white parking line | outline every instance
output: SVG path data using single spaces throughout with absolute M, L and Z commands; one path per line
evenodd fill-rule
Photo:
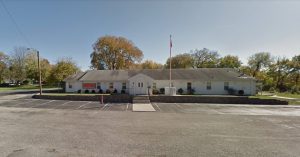
M 79 109 L 88 104 L 92 102 L 88 102 L 82 105 L 75 109 Z
M 155 103 L 153 103 L 159 110 L 160 111 L 161 111 L 160 107 Z
M 127 112 L 129 104 L 129 103 L 127 103 L 126 110 Z
M 52 102 L 56 100 L 53 100 L 40 104 L 35 105 L 29 108 L 33 108 L 37 106 L 41 106 Z
M 58 109 L 57 108 L 65 105 L 72 102 L 73 101 L 68 101 L 58 106 L 54 107 L 54 109 Z
M 112 105 L 113 104 L 110 105 L 109 103 L 104 110 L 107 111 L 109 110 Z
M 175 105 L 179 108 L 183 110 L 183 109 L 179 104 L 175 103 Z
M 104 109 L 108 104 L 108 103 L 104 105 L 101 109 L 101 110 L 105 110 Z
M 38 100 L 40 99 L 33 99 L 32 101 L 24 102 L 19 103 L 11 106 L 14 106 L 12 107 L 17 106 L 23 104 L 25 104 L 33 102 Z

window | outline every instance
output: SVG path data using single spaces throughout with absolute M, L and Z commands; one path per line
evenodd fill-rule
M 99 81 L 97 84 L 97 89 L 101 89 L 101 83 Z
M 112 81 L 110 84 L 109 82 L 109 88 L 112 89 L 114 88 L 113 85 Z
M 72 88 L 72 84 L 69 84 L 69 88 Z
M 126 83 L 124 83 L 126 82 L 122 83 L 122 89 L 124 89 L 125 91 L 126 87 Z
M 143 81 L 141 84 L 141 87 L 143 87 Z
M 229 82 L 224 82 L 224 90 L 228 90 L 229 88 Z
M 189 82 L 187 84 L 187 90 L 191 90 L 192 88 L 192 84 L 193 83 Z
M 138 84 L 138 87 L 140 87 L 140 81 Z
M 153 87 L 151 88 L 156 89 L 156 83 L 153 83 Z
M 212 89 L 211 84 L 211 82 L 207 82 L 207 88 L 206 86 L 207 90 L 211 90 Z

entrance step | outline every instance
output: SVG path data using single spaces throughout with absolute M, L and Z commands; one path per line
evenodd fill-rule
M 131 109 L 135 112 L 155 112 L 156 111 L 150 103 L 146 103 L 144 104 L 141 103 L 137 104 L 133 104 L 133 109 Z
M 134 96 L 133 99 L 133 103 L 135 104 L 140 103 L 145 104 L 150 103 L 150 101 L 149 96 Z

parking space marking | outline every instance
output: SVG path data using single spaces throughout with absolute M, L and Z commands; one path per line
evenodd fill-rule
M 79 109 L 87 105 L 88 104 L 92 103 L 93 102 L 88 102 L 82 105 L 75 109 Z
M 179 105 L 180 104 L 175 103 L 176 106 L 182 110 L 184 110 L 184 108 Z
M 155 103 L 152 103 L 160 110 L 158 111 L 162 111 L 160 107 Z
M 104 109 L 108 104 L 108 103 L 104 105 L 101 109 L 101 110 L 105 110 Z
M 54 100 L 50 100 L 50 101 L 42 103 L 43 104 L 39 104 L 29 107 L 31 108 L 35 108 L 36 106 L 40 106 L 56 101 Z
M 64 103 L 59 106 L 64 106 L 64 105 L 72 102 L 73 101 L 68 101 Z
M 22 104 L 27 104 L 38 100 L 40 99 L 33 99 L 32 101 L 24 102 L 13 105 L 11 106 L 13 107 L 18 106 Z

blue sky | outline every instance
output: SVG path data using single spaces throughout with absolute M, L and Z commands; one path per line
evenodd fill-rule
M 200 49 L 205 48 L 216 50 L 223 56 L 229 54 L 239 56 L 244 63 L 251 54 L 263 51 L 271 52 L 273 55 L 290 57 L 300 54 L 300 1 L 281 1 L 275 0 L 255 1 L 242 1 L 234 0 L 228 1 L 216 0 L 210 1 L 192 0 L 188 1 L 170 0 L 161 1 L 131 0 L 127 1 L 115 0 L 109 1 L 83 0 L 2 0 L 27 38 L 31 45 L 20 35 L 1 4 L 0 6 L 0 51 L 10 54 L 14 46 L 34 47 L 40 51 L 41 55 L 53 63 L 60 57 L 72 57 L 83 70 L 87 70 L 90 64 L 89 56 L 92 51 L 92 44 L 100 37 L 106 35 L 123 36 L 133 41 L 144 53 L 144 59 L 150 59 L 164 64 L 169 54 L 169 33 L 173 38 L 173 55 L 186 52 L 196 48 Z

